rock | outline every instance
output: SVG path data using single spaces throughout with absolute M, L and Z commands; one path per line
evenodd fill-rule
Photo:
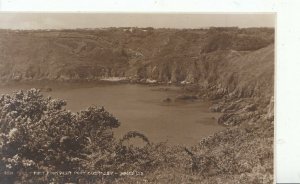
M 172 102 L 171 98 L 167 98 L 163 100 L 163 102 L 167 102 L 168 103 Z
M 239 115 L 240 114 L 230 113 L 226 113 L 222 115 L 221 115 L 218 120 L 218 124 L 226 126 L 233 126 L 237 125 L 241 123 L 242 119 Z
M 255 111 L 257 108 L 255 104 L 251 104 L 246 106 L 243 108 L 243 111 Z
M 188 81 L 187 81 L 182 81 L 179 83 L 183 85 L 190 84 L 192 83 Z
M 230 118 L 236 114 L 230 113 L 224 113 L 226 114 L 222 114 L 218 119 L 218 124 L 223 125 L 228 125 L 228 123 L 226 123 L 229 119 Z
M 148 83 L 152 84 L 157 83 L 157 80 L 147 79 L 146 78 L 146 83 Z
M 255 111 L 253 112 L 249 112 L 241 113 L 243 112 L 226 113 L 222 114 L 218 119 L 218 123 L 221 125 L 228 126 L 233 126 L 238 125 L 244 122 L 256 122 L 261 118 L 261 114 L 259 112 Z
M 208 109 L 212 112 L 221 112 L 222 108 L 223 110 L 223 105 L 221 104 L 215 104 Z
M 49 87 L 45 89 L 45 92 L 51 92 L 52 90 L 53 89 Z
M 43 92 L 51 92 L 52 90 L 52 88 L 48 87 L 43 87 L 39 89 Z
M 195 95 L 180 95 L 176 97 L 176 100 L 195 100 L 199 98 Z
M 233 103 L 235 102 L 231 103 L 226 107 L 225 107 L 220 111 L 223 112 L 233 112 L 238 110 L 237 103 Z
M 274 97 L 272 96 L 269 104 L 267 108 L 268 108 L 268 111 L 266 115 L 266 119 L 271 122 L 274 122 Z

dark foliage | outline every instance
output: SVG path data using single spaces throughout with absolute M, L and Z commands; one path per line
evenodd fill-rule
M 33 171 L 53 172 L 54 171 L 79 171 L 84 170 L 120 171 L 126 169 L 136 169 L 151 170 L 157 163 L 157 154 L 153 154 L 159 145 L 150 144 L 149 140 L 143 134 L 136 132 L 130 132 L 119 141 L 114 138 L 112 129 L 119 127 L 120 122 L 102 107 L 89 107 L 88 109 L 75 113 L 69 111 L 65 109 L 66 101 L 43 97 L 39 90 L 32 89 L 28 91 L 21 91 L 17 92 L 12 95 L 3 95 L 0 99 L 0 108 L 1 142 L 0 153 L 1 157 L 0 166 L 0 172 L 3 173 L 8 171 L 14 173 L 13 175 L 4 177 L 0 182 L 29 181 L 32 176 Z M 147 143 L 144 147 L 124 146 L 122 142 L 136 137 L 139 137 Z M 48 177 L 46 181 L 58 181 L 56 177 Z M 45 178 L 39 178 L 35 177 L 35 179 L 45 180 Z

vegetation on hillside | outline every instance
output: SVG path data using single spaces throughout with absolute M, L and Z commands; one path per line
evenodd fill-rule
M 50 98 L 45 98 L 37 89 L 32 89 L 28 91 L 21 91 L 17 92 L 12 95 L 3 95 L 0 99 L 1 142 L 0 153 L 1 157 L 0 166 L 0 172 L 2 176 L 4 172 L 11 172 L 15 174 L 1 177 L 0 183 L 10 183 L 14 181 L 40 181 L 38 180 L 54 181 L 60 179 L 50 175 L 49 178 L 34 176 L 33 171 L 47 172 L 64 171 L 112 171 L 116 172 L 121 171 L 129 171 L 136 170 L 145 172 L 156 168 L 159 163 L 168 156 L 157 155 L 156 151 L 161 149 L 161 145 L 155 145 L 149 142 L 143 134 L 136 132 L 128 132 L 120 141 L 114 138 L 112 129 L 119 126 L 120 122 L 102 107 L 92 107 L 74 114 L 63 107 L 67 104 L 64 101 Z M 125 143 L 133 138 L 141 138 L 146 144 L 141 147 L 134 147 Z
M 139 81 L 147 78 L 166 83 L 170 81 L 174 83 L 179 83 L 185 80 L 192 82 L 200 82 L 206 79 L 203 63 L 226 62 L 224 56 L 230 54 L 230 51 L 236 51 L 237 55 L 245 52 L 256 51 L 274 43 L 274 29 L 270 28 L 221 28 L 199 29 L 161 29 L 139 28 L 106 28 L 108 29 L 74 30 L 30 30 L 24 31 L 0 30 L 0 48 L 3 54 L 0 55 L 0 81 L 4 82 L 19 81 L 37 81 L 41 80 L 62 81 L 98 81 L 106 77 L 127 77 L 135 81 Z M 222 55 L 221 51 L 228 53 Z M 222 57 L 216 57 L 221 53 Z M 217 55 L 214 59 L 211 55 Z
M 0 99 L 1 142 L 0 149 L 1 159 L 0 163 L 1 183 L 23 182 L 28 183 L 46 182 L 105 183 L 134 183 L 138 182 L 161 183 L 184 183 L 188 182 L 205 183 L 254 183 L 272 183 L 273 153 L 273 120 L 263 116 L 254 124 L 244 124 L 215 134 L 204 139 L 190 149 L 178 146 L 168 146 L 164 143 L 154 144 L 139 132 L 128 132 L 122 139 L 118 140 L 114 137 L 112 129 L 119 126 L 120 122 L 102 107 L 91 107 L 76 114 L 65 109 L 66 103 L 62 100 L 52 99 L 51 97 L 45 98 L 36 88 L 26 91 L 15 92 L 11 95 L 2 95 Z M 69 172 L 90 171 L 113 172 L 114 174 L 108 176 L 86 175 L 38 175 L 33 172 L 54 172 L 58 171 Z M 134 138 L 142 139 L 145 145 L 133 146 L 129 141 Z M 135 172 L 134 176 L 121 174 L 127 171 Z M 4 175 L 9 172 L 14 174 Z

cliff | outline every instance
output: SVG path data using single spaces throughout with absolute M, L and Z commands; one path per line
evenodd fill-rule
M 245 29 L 231 28 L 185 29 L 123 28 L 106 28 L 108 29 L 56 30 L 34 30 L 28 31 L 0 30 L 0 81 L 8 83 L 12 81 L 38 81 L 42 80 L 61 81 L 96 81 L 111 77 L 122 77 L 136 82 L 148 80 L 166 83 L 192 83 L 206 88 L 215 89 L 219 96 L 226 94 L 241 96 L 249 96 L 264 93 L 272 93 L 274 64 L 274 30 L 267 28 L 249 28 Z

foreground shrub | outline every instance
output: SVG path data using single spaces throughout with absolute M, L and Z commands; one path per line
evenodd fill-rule
M 130 132 L 119 141 L 114 138 L 112 129 L 120 126 L 120 122 L 102 107 L 89 107 L 88 109 L 75 113 L 66 110 L 66 101 L 43 97 L 39 90 L 32 89 L 27 91 L 20 91 L 10 95 L 3 95 L 0 99 L 0 112 L 1 138 L 0 154 L 1 158 L 0 165 L 1 173 L 9 171 L 15 174 L 4 178 L 2 182 L 11 182 L 18 180 L 29 179 L 29 175 L 36 171 L 66 171 L 97 170 L 118 171 L 124 169 L 144 169 L 155 165 L 157 159 L 154 153 L 158 145 L 151 144 L 145 136 L 137 132 Z M 124 146 L 122 142 L 136 137 L 140 137 L 148 142 L 144 147 Z

